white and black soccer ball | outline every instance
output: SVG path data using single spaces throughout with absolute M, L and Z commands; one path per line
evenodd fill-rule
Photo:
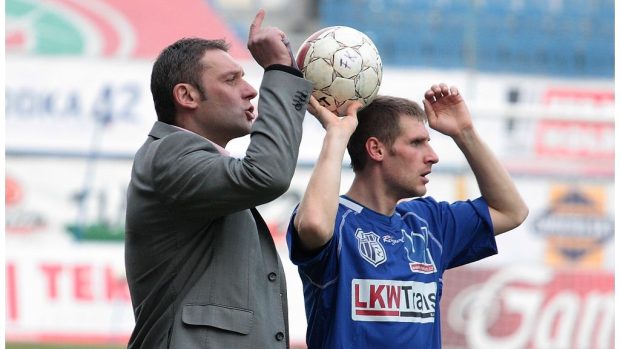
M 383 66 L 378 50 L 369 37 L 356 29 L 344 26 L 335 26 L 322 29 L 312 34 L 303 42 L 298 51 L 296 61 L 305 78 L 313 83 L 314 90 L 312 94 L 324 107 L 341 116 L 346 114 L 347 106 L 354 101 L 360 101 L 364 107 L 371 102 L 377 95 L 381 84 Z

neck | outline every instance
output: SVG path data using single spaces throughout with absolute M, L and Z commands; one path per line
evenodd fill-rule
M 194 122 L 192 118 L 179 116 L 177 119 L 177 126 L 199 135 L 207 139 L 222 148 L 222 149 L 226 147 L 227 141 L 218 137 L 211 132 L 207 132 L 207 130 L 203 128 L 199 125 Z
M 398 198 L 391 197 L 388 192 L 382 180 L 378 180 L 371 176 L 364 174 L 358 175 L 356 174 L 352 184 L 347 193 L 345 194 L 353 200 L 372 210 L 387 216 L 390 216 L 394 213 L 395 207 L 398 202 Z

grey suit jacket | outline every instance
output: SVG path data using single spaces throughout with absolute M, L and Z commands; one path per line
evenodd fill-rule
M 302 123 L 312 86 L 308 81 L 278 69 L 265 72 L 260 90 L 259 115 L 252 128 L 250 144 L 244 159 L 237 159 L 220 154 L 211 142 L 198 135 L 157 121 L 144 144 L 135 156 L 127 197 L 125 252 L 126 271 L 136 323 L 129 344 L 129 348 L 288 348 L 289 342 L 285 275 L 272 238 L 265 223 L 254 207 L 275 199 L 287 190 L 295 170 L 302 130 Z

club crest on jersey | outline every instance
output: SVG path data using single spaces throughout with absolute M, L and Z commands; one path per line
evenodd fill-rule
M 383 246 L 380 242 L 380 236 L 373 232 L 365 232 L 358 228 L 355 235 L 358 241 L 358 250 L 360 254 L 364 259 L 375 267 L 383 263 L 387 260 L 386 252 Z

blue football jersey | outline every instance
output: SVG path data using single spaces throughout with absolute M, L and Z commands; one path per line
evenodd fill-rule
M 302 250 L 291 218 L 287 234 L 291 260 L 298 266 L 303 285 L 307 320 L 307 344 L 309 349 L 364 348 L 441 348 L 439 304 L 442 292 L 442 274 L 446 269 L 472 262 L 497 253 L 492 224 L 486 202 L 483 198 L 452 203 L 438 202 L 431 197 L 421 198 L 399 203 L 393 216 L 386 216 L 366 208 L 342 195 L 332 238 L 321 250 L 309 255 Z

